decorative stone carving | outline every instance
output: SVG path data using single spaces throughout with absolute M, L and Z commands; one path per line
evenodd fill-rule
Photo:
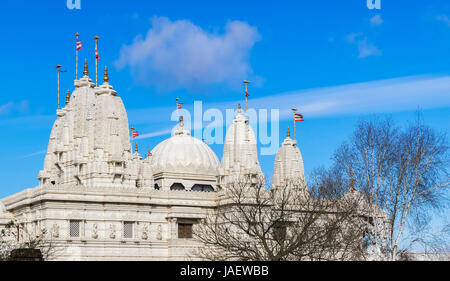
M 92 233 L 92 237 L 93 239 L 97 239 L 98 237 L 98 225 L 96 224 L 93 225 Z
M 157 228 L 157 234 L 156 238 L 159 240 L 162 240 L 162 226 L 160 223 Z
M 110 227 L 110 233 L 109 237 L 112 239 L 115 239 L 116 236 L 115 231 L 116 233 L 115 226 L 116 225 L 111 224 Z
M 59 225 L 55 223 L 54 225 L 53 223 L 52 230 L 52 237 L 57 238 L 59 237 Z
M 143 226 L 141 238 L 144 240 L 147 240 L 148 238 L 148 225 L 146 224 Z

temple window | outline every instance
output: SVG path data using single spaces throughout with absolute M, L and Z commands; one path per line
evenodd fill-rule
M 179 223 L 178 226 L 178 238 L 192 238 L 192 232 L 193 224 L 191 223 Z
M 174 183 L 170 188 L 170 190 L 185 190 L 185 188 L 183 184 L 179 183 Z
M 214 192 L 214 188 L 210 185 L 206 185 L 196 184 L 194 186 L 193 184 L 192 190 L 195 191 L 212 192 Z
M 124 222 L 123 233 L 123 237 L 126 238 L 133 238 L 133 234 L 134 222 Z
M 80 237 L 80 220 L 70 220 L 69 225 L 69 233 L 70 237 Z

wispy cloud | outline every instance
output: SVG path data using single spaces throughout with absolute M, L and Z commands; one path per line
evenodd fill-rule
M 360 32 L 358 33 L 353 32 L 348 34 L 345 38 L 345 39 L 348 43 L 352 45 L 356 45 L 358 50 L 358 58 L 366 58 L 372 56 L 380 56 L 381 54 L 381 50 L 368 40 L 368 37 L 364 35 L 364 34 Z
M 39 155 L 45 154 L 46 152 L 46 150 L 43 150 L 35 152 L 22 156 L 22 158 L 27 158 Z
M 156 131 L 154 132 L 146 133 L 142 134 L 135 138 L 136 139 L 143 139 L 155 137 L 165 135 L 171 134 L 172 130 L 171 129 L 167 129 L 167 130 Z
M 450 76 L 427 76 L 425 75 L 375 81 L 338 86 L 290 92 L 260 99 L 252 100 L 251 104 L 263 108 L 272 108 L 275 106 L 280 109 L 280 119 L 292 117 L 289 108 L 296 107 L 306 116 L 311 118 L 341 115 L 352 115 L 386 113 L 399 112 L 417 109 L 419 107 L 423 109 L 441 108 L 450 106 Z
M 379 56 L 381 55 L 381 51 L 373 44 L 369 42 L 367 37 L 364 37 L 364 38 L 358 41 L 358 53 L 359 51 L 358 57 L 361 58 L 365 58 L 371 56 Z
M 450 107 L 450 76 L 427 75 L 415 76 L 358 83 L 336 86 L 285 92 L 255 99 L 255 94 L 249 100 L 249 108 L 262 109 L 280 109 L 280 121 L 292 118 L 290 108 L 297 107 L 306 118 L 318 118 L 345 115 L 376 114 L 398 112 L 420 109 L 428 109 Z M 166 107 L 153 107 L 128 110 L 128 118 L 131 125 L 158 124 L 159 128 L 163 124 L 167 129 L 150 132 L 142 132 L 138 139 L 143 139 L 170 134 L 175 122 L 170 120 L 174 107 Z M 56 116 L 29 116 L 25 118 L 2 120 L 0 125 L 25 124 L 32 125 L 33 123 L 40 124 L 44 123 L 49 125 Z M 231 100 L 222 102 L 202 103 L 203 111 L 213 108 L 223 112 L 227 109 L 235 109 L 239 100 Z M 185 109 L 192 111 L 192 104 L 186 104 Z M 46 151 L 40 151 L 26 156 L 30 157 Z M 148 116 L 160 116 L 152 119 Z
M 301 90 L 281 93 L 259 98 L 250 98 L 249 103 L 249 108 L 262 109 L 280 109 L 280 120 L 292 119 L 291 108 L 296 106 L 306 118 L 315 118 L 345 115 L 376 114 L 415 110 L 419 107 L 423 109 L 450 107 L 450 76 L 423 75 L 358 83 L 329 87 Z M 171 110 L 166 107 L 132 110 L 133 114 L 129 122 L 144 123 L 154 123 L 155 119 L 147 117 L 155 112 L 162 113 L 157 116 L 167 116 L 166 121 L 169 127 Z M 212 108 L 218 109 L 223 112 L 227 109 L 235 109 L 238 101 L 226 101 L 228 102 L 202 103 L 203 111 Z M 147 134 L 151 137 L 170 133 L 170 129 Z M 186 110 L 192 110 L 192 105 L 186 105 Z
M 187 20 L 172 21 L 164 17 L 152 17 L 152 25 L 145 37 L 137 36 L 132 44 L 123 46 L 120 52 L 120 56 L 115 62 L 115 66 L 120 69 L 129 66 L 136 82 L 145 85 L 155 85 L 158 89 L 171 90 L 182 88 L 189 89 L 202 86 L 219 84 L 228 85 L 238 84 L 243 77 L 247 77 L 252 74 L 252 69 L 249 63 L 249 53 L 253 46 L 260 38 L 257 29 L 242 21 L 231 21 L 226 24 L 223 33 L 209 32 Z
M 370 20 L 370 24 L 373 26 L 377 26 L 381 25 L 384 21 L 381 16 L 382 15 L 377 15 L 373 16 Z
M 9 102 L 3 105 L 0 105 L 0 115 L 5 114 L 7 114 L 13 111 L 19 111 L 17 112 L 23 113 L 27 111 L 28 109 L 28 101 L 26 100 L 24 100 L 20 102 Z
M 436 20 L 440 21 L 444 23 L 448 26 L 450 27 L 450 20 L 449 16 L 445 15 L 438 15 L 437 17 L 436 15 Z

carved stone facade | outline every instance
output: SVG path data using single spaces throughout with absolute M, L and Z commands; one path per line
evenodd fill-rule
M 75 89 L 65 107 L 57 110 L 57 117 L 51 132 L 43 168 L 38 174 L 39 185 L 7 197 L 0 201 L 0 228 L 12 220 L 44 231 L 45 239 L 51 242 L 56 249 L 51 258 L 57 260 L 177 260 L 188 259 L 193 250 L 200 244 L 190 236 L 191 232 L 179 233 L 180 224 L 195 232 L 195 225 L 205 218 L 208 211 L 216 207 L 222 196 L 221 183 L 228 175 L 244 173 L 262 174 L 258 163 L 255 137 L 246 117 L 239 111 L 227 134 L 222 164 L 208 145 L 190 135 L 181 122 L 172 136 L 152 149 L 152 156 L 142 159 L 137 151 L 132 151 L 127 114 L 121 99 L 110 84 L 105 72 L 104 83 L 97 87 L 88 76 L 87 64 L 85 63 L 84 77 L 75 81 Z

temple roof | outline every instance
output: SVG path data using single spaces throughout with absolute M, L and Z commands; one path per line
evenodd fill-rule
M 223 157 L 220 166 L 220 175 L 228 175 L 234 172 L 237 172 L 243 174 L 251 173 L 256 174 L 262 174 L 258 159 L 257 150 L 257 145 L 255 136 L 253 130 L 250 125 L 247 117 L 241 113 L 240 105 L 239 104 L 238 112 L 227 132 L 225 139 Z
M 297 145 L 297 141 L 290 138 L 289 129 L 288 130 L 287 136 L 284 140 L 276 155 L 274 165 L 273 175 L 272 180 L 272 186 L 279 186 L 285 183 L 289 180 L 294 180 L 305 179 L 304 174 L 304 169 L 302 157 L 301 153 Z

